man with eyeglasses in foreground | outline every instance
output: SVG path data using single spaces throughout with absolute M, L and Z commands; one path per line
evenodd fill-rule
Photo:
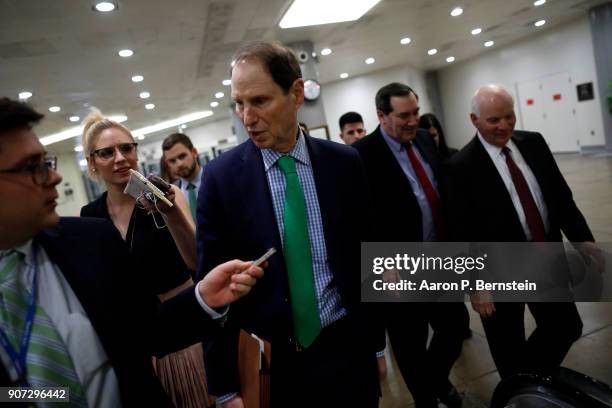
M 247 294 L 264 271 L 246 262 L 234 260 L 212 269 L 194 289 L 190 288 L 161 305 L 146 283 L 148 271 L 141 265 L 134 265 L 112 224 L 105 220 L 78 218 L 60 218 L 55 211 L 57 195 L 55 187 L 62 181 L 56 170 L 56 159 L 48 157 L 32 128 L 43 116 L 22 103 L 0 97 L 0 386 L 68 387 L 72 406 L 106 407 L 135 406 L 173 406 L 153 373 L 151 355 L 162 356 L 214 335 L 219 326 L 215 321 L 224 317 L 224 306 Z

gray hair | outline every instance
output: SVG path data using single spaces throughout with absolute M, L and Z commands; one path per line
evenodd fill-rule
M 488 100 L 492 97 L 497 96 L 504 97 L 509 99 L 512 105 L 514 105 L 514 100 L 511 94 L 507 90 L 506 88 L 501 85 L 497 84 L 490 84 L 481 87 L 477 89 L 472 98 L 471 103 L 471 113 L 472 113 L 479 117 L 481 105 L 484 101 Z

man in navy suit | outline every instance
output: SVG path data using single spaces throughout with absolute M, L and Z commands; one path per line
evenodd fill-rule
M 147 280 L 147 269 L 155 267 L 153 259 L 149 265 L 134 265 L 116 229 L 108 221 L 82 218 L 60 218 L 55 211 L 58 195 L 56 189 L 62 178 L 56 171 L 56 159 L 48 156 L 31 127 L 43 117 L 25 104 L 0 97 L 0 385 L 5 386 L 64 386 L 69 388 L 70 403 L 76 406 L 105 407 L 125 406 L 173 406 L 156 378 L 151 362 L 152 355 L 162 356 L 212 336 L 220 326 L 213 320 L 224 317 L 214 310 L 232 302 L 247 293 L 263 272 L 260 268 L 250 268 L 247 273 L 237 273 L 249 268 L 249 263 L 234 260 L 212 270 L 202 282 L 160 305 Z M 151 254 L 152 258 L 164 254 Z
M 219 402 L 226 407 L 242 407 L 236 360 L 237 327 L 242 327 L 271 342 L 271 401 L 273 406 L 285 407 L 318 406 L 377 406 L 378 384 L 374 346 L 369 337 L 371 332 L 364 322 L 360 303 L 360 269 L 359 254 L 366 200 L 362 165 L 357 152 L 346 146 L 309 137 L 298 126 L 297 113 L 304 100 L 304 84 L 298 62 L 293 52 L 280 44 L 260 41 L 243 46 L 234 56 L 232 72 L 232 95 L 237 112 L 249 135 L 249 140 L 207 164 L 204 170 L 198 205 L 198 248 L 201 259 L 199 271 L 208 271 L 209 265 L 234 257 L 257 258 L 272 246 L 279 252 L 272 257 L 266 275 L 253 290 L 249 298 L 232 306 L 226 330 L 227 338 L 211 345 L 206 357 L 210 392 L 220 396 Z M 299 250 L 303 260 L 296 265 L 295 254 Z M 306 298 L 302 289 L 311 291 Z M 294 244 L 301 237 L 301 244 Z
M 418 242 L 444 241 L 446 236 L 445 222 L 443 218 L 442 203 L 439 197 L 440 164 L 434 143 L 425 130 L 418 129 L 419 117 L 419 99 L 413 89 L 403 83 L 391 83 L 380 88 L 375 97 L 377 113 L 380 125 L 369 135 L 353 144 L 362 158 L 371 192 L 372 214 L 372 227 L 367 241 L 390 242 Z M 437 407 L 438 398 L 449 407 L 461 406 L 461 397 L 448 379 L 451 368 L 461 352 L 462 336 L 466 322 L 465 306 L 457 303 L 391 303 L 382 305 L 377 319 L 381 327 L 386 327 L 395 357 L 403 377 L 414 399 L 416 408 Z M 431 342 L 427 345 L 429 324 L 434 332 Z M 397 280 L 402 279 L 397 271 L 389 279 Z
M 586 256 L 594 256 L 602 269 L 603 259 L 585 219 L 573 199 L 571 190 L 564 179 L 545 140 L 540 133 L 514 130 L 516 122 L 513 97 L 500 85 L 487 85 L 478 89 L 473 98 L 470 118 L 477 131 L 473 139 L 448 161 L 448 180 L 446 194 L 451 238 L 456 241 L 481 242 L 562 242 L 562 233 Z M 489 291 L 471 293 L 472 306 L 480 315 L 492 355 L 500 375 L 506 377 L 524 369 L 544 369 L 558 367 L 574 342 L 581 336 L 582 323 L 574 302 L 550 303 L 495 302 Z M 524 324 L 524 314 L 526 304 L 538 325 L 527 339 Z

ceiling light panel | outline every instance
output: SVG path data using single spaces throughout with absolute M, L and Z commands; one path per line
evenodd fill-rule
M 279 26 L 284 29 L 291 28 L 317 25 L 344 22 L 357 20 L 361 17 L 377 4 L 381 0 L 337 0 L 333 1 L 325 0 L 295 0 L 280 21 Z

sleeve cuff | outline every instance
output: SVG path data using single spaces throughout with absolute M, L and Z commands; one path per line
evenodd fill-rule
M 199 288 L 200 284 L 202 284 L 202 281 L 199 281 L 195 286 L 195 295 L 198 302 L 203 309 L 212 319 L 217 320 L 222 319 L 222 323 L 224 321 L 227 315 L 229 309 L 229 305 L 224 306 L 219 312 L 213 309 L 204 302 L 200 295 Z
M 380 351 L 377 351 L 376 353 L 376 357 L 379 358 L 384 357 L 385 349 L 384 349 Z
M 238 396 L 238 393 L 234 392 L 232 393 L 226 394 L 216 398 L 216 403 L 219 404 L 219 405 L 227 402 L 233 399 Z

